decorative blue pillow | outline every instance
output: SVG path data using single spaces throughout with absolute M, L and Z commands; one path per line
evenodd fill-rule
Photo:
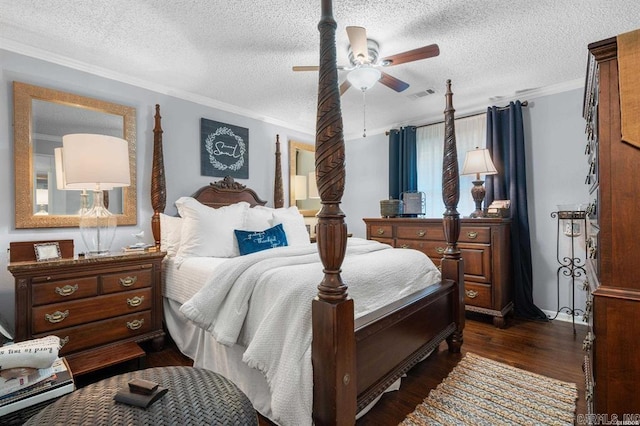
M 288 245 L 286 235 L 282 224 L 279 224 L 263 231 L 252 231 L 234 230 L 235 235 L 238 242 L 239 250 L 241 255 L 244 255 L 264 250 Z

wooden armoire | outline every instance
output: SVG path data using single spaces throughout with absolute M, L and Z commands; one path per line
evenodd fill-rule
M 586 398 L 590 413 L 616 415 L 623 422 L 623 416 L 640 412 L 640 308 L 640 232 L 638 227 L 640 215 L 640 148 L 622 141 L 617 38 L 612 38 L 588 45 L 589 63 L 586 82 L 584 115 L 587 122 L 587 146 L 585 152 L 588 156 L 589 170 L 586 180 L 591 193 L 591 204 L 588 210 L 590 227 L 586 242 L 589 255 L 587 280 L 592 290 L 588 308 L 592 310 L 590 317 L 592 330 L 585 342 L 585 372 L 587 380 Z

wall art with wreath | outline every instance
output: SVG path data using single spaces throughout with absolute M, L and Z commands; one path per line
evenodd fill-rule
M 248 179 L 249 175 L 249 133 L 248 129 L 203 118 L 201 118 L 201 175 L 206 176 L 222 177 L 229 176 L 241 179 Z

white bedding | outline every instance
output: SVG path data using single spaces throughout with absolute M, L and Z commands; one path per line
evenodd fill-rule
M 177 270 L 181 274 L 192 271 L 194 276 L 183 280 L 187 286 L 178 290 L 166 285 L 165 296 L 184 303 L 181 312 L 217 337 L 219 341 L 231 347 L 246 347 L 242 361 L 264 373 L 271 391 L 271 419 L 283 425 L 298 425 L 311 424 L 312 385 L 311 357 L 311 301 L 317 294 L 317 287 L 323 276 L 316 245 L 305 247 L 284 247 L 226 260 L 215 265 L 213 272 L 207 272 L 206 260 L 185 259 Z M 441 280 L 439 272 L 425 254 L 412 250 L 394 250 L 384 244 L 350 237 L 346 257 L 342 267 L 342 276 L 355 303 L 356 318 L 393 301 Z M 197 285 L 196 280 L 207 278 L 201 289 L 189 300 L 183 300 Z M 397 269 L 388 265 L 399 265 Z M 201 364 L 196 357 L 196 364 Z

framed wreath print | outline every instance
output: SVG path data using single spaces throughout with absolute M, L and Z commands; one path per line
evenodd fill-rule
M 201 175 L 205 176 L 222 177 L 229 176 L 241 179 L 248 179 L 249 175 L 249 133 L 248 129 L 203 118 L 201 118 L 201 144 L 200 148 L 201 158 Z
M 34 244 L 35 255 L 37 261 L 44 261 L 61 259 L 61 253 L 60 248 L 58 242 L 50 242 L 46 243 L 42 243 Z

